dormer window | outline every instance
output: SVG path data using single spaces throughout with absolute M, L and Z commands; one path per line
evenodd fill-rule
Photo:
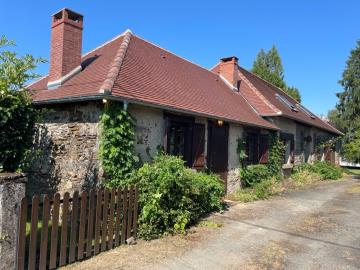
M 296 104 L 297 109 L 298 108 L 307 115 L 311 117 L 313 119 L 315 119 L 315 115 L 312 113 L 310 111 L 300 104 Z
M 240 91 L 241 81 L 242 80 L 238 80 L 236 85 L 237 91 L 238 93 Z
M 293 111 L 298 112 L 298 110 L 294 104 L 293 104 L 287 99 L 283 96 L 278 94 L 275 94 L 277 99 L 281 101 L 284 104 L 290 109 Z

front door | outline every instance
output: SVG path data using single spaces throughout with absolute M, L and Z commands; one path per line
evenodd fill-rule
M 218 125 L 216 122 L 210 121 L 208 123 L 208 141 L 207 160 L 207 164 L 209 169 L 213 172 L 219 174 L 223 181 L 226 183 L 227 172 L 228 168 L 228 138 L 229 128 L 228 124 L 223 123 L 222 125 Z

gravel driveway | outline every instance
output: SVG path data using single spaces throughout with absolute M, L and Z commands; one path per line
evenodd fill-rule
M 353 179 L 331 182 L 324 182 L 314 187 L 304 190 L 284 194 L 270 200 L 244 204 L 234 204 L 223 214 L 212 215 L 209 219 L 218 224 L 222 224 L 221 228 L 193 227 L 186 236 L 165 237 L 151 242 L 139 241 L 137 245 L 121 247 L 105 253 L 86 261 L 69 266 L 65 269 L 327 269 L 360 269 L 360 180 Z

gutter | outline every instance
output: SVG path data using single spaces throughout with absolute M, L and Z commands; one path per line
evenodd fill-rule
M 73 97 L 69 97 L 58 99 L 53 99 L 41 101 L 33 101 L 33 105 L 38 105 L 57 104 L 72 103 L 82 101 L 92 101 L 105 99 L 123 102 L 125 104 L 133 104 L 151 107 L 152 108 L 167 110 L 180 113 L 183 113 L 206 118 L 223 120 L 230 123 L 239 124 L 249 126 L 257 127 L 265 129 L 276 130 L 280 129 L 275 127 L 273 128 L 269 127 L 246 122 L 236 121 L 229 119 L 225 117 L 218 117 L 204 113 L 199 113 L 188 110 L 174 108 L 170 106 L 166 106 L 158 104 L 136 100 L 132 99 L 117 97 L 107 94 L 95 94 L 97 95 L 85 96 Z

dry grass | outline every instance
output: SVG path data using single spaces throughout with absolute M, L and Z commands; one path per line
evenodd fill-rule
M 360 184 L 356 185 L 355 185 L 351 187 L 346 191 L 349 193 L 360 193 Z
M 327 216 L 322 213 L 313 213 L 303 218 L 300 223 L 290 224 L 288 225 L 292 230 L 293 231 L 297 233 L 318 233 L 328 231 L 338 227 L 338 223 L 328 216 Z
M 121 246 L 112 250 L 105 252 L 84 261 L 75 263 L 62 268 L 64 270 L 85 270 L 92 269 L 96 270 L 109 269 L 139 269 L 140 264 L 142 269 L 152 269 L 152 266 L 166 258 L 179 257 L 187 251 L 194 248 L 213 234 L 217 233 L 217 229 L 221 224 L 215 221 L 205 220 L 201 227 L 200 225 L 193 227 L 184 235 L 179 234 L 173 236 L 169 235 L 162 238 L 150 241 L 138 240 L 136 245 L 126 246 Z
M 301 247 L 289 241 L 285 240 L 279 241 L 270 241 L 265 245 L 258 251 L 256 251 L 256 256 L 250 260 L 244 269 L 249 270 L 255 270 L 276 269 L 278 270 L 287 269 L 286 264 L 286 257 L 289 253 L 293 253 L 301 251 Z

